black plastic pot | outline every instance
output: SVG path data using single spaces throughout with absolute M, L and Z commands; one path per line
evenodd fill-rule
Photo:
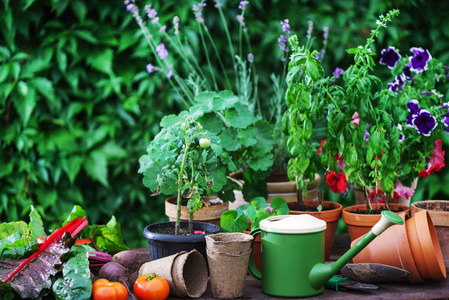
M 202 254 L 206 261 L 207 260 L 205 236 L 209 234 L 214 234 L 220 232 L 220 227 L 213 224 L 202 222 L 193 222 L 193 231 L 200 230 L 206 232 L 205 234 L 185 235 L 173 235 L 157 233 L 162 230 L 169 227 L 175 228 L 175 222 L 163 222 L 149 225 L 144 230 L 143 234 L 147 238 L 149 246 L 149 251 L 151 260 L 155 260 L 164 257 L 169 256 L 184 251 L 190 251 L 195 249 Z M 180 222 L 180 228 L 188 230 L 188 222 Z

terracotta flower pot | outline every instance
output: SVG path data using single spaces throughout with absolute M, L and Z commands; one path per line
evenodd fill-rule
M 449 200 L 428 200 L 424 201 L 415 202 L 411 204 L 411 213 L 413 217 L 418 211 L 427 210 L 431 218 L 435 228 L 441 248 L 445 264 L 446 270 L 449 270 Z
M 304 211 L 292 210 L 291 208 L 296 205 L 296 201 L 287 201 L 290 209 L 290 214 L 309 214 L 317 218 L 326 221 L 327 225 L 325 232 L 325 260 L 329 260 L 331 252 L 336 231 L 338 226 L 338 222 L 341 216 L 342 212 L 342 206 L 341 204 L 329 201 L 324 201 L 323 205 L 324 209 L 321 211 Z M 307 209 L 315 209 L 317 201 L 306 200 L 304 203 Z
M 297 201 L 297 186 L 295 182 L 285 181 L 279 181 L 271 182 L 267 180 L 267 187 L 268 193 L 266 201 L 268 207 L 271 203 L 272 199 L 276 197 L 280 197 L 287 201 Z M 306 200 L 318 200 L 320 195 L 319 194 L 319 188 L 321 181 L 321 177 L 319 174 L 315 174 L 315 180 L 314 185 L 309 188 L 308 193 Z M 250 203 L 244 199 L 241 190 L 234 190 L 234 194 L 236 199 L 234 202 L 230 203 L 229 208 L 234 210 L 241 205 Z
M 353 263 L 377 263 L 389 265 L 405 269 L 410 272 L 409 282 L 419 282 L 426 279 L 435 280 L 440 280 L 446 278 L 446 271 L 443 258 L 436 233 L 430 217 L 426 211 L 422 211 L 406 221 L 404 226 L 398 225 L 393 226 L 377 237 L 368 245 L 358 255 L 353 258 Z M 355 245 L 361 238 L 360 237 L 351 242 L 351 246 Z
M 257 236 L 254 240 L 252 251 L 254 260 L 256 267 L 259 271 L 260 272 L 262 272 L 262 261 L 261 242 L 261 235 L 257 235 Z M 244 233 L 249 235 L 251 231 L 244 231 Z
M 220 200 L 216 202 L 219 204 L 213 204 L 208 207 L 203 206 L 202 208 L 193 213 L 193 220 L 200 222 L 204 222 L 220 226 L 220 219 L 221 215 L 224 211 L 228 210 L 229 205 L 229 201 L 224 202 Z M 175 196 L 165 199 L 165 212 L 171 222 L 176 221 L 177 209 L 177 203 L 176 205 L 177 197 Z M 187 206 L 181 206 L 181 221 L 188 221 L 189 219 L 188 209 Z
M 380 214 L 366 214 L 366 204 L 359 204 L 359 205 L 349 206 L 343 209 L 342 215 L 343 219 L 347 226 L 351 241 L 365 234 L 380 220 L 381 216 Z M 397 204 L 389 204 L 388 206 L 390 210 L 397 213 L 405 220 L 405 216 L 410 214 L 410 210 L 408 206 Z M 385 203 L 381 204 L 378 204 L 378 208 L 384 211 L 385 207 Z

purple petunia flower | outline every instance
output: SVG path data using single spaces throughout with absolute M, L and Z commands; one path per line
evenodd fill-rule
M 396 77 L 392 82 L 388 83 L 388 89 L 396 93 L 399 89 L 402 90 L 405 84 L 405 76 L 402 74 L 401 74 L 397 76 Z
M 410 69 L 412 67 L 409 65 L 407 65 L 403 67 L 403 74 L 405 78 L 406 81 L 411 82 L 413 81 L 413 77 L 412 77 Z
M 285 34 L 289 35 L 290 33 L 290 28 L 289 19 L 285 19 L 282 21 L 280 21 L 281 27 L 282 25 L 282 30 Z
M 367 123 L 363 139 L 366 143 L 367 142 L 371 139 L 370 138 L 369 128 L 372 126 L 368 123 Z
M 156 50 L 157 54 L 161 60 L 165 59 L 168 55 L 168 52 L 163 43 L 162 43 L 158 45 L 155 50 Z
M 399 60 L 400 60 L 401 56 L 396 50 L 395 47 L 394 47 L 391 46 L 386 49 L 383 49 L 381 52 L 382 58 L 381 56 L 380 63 L 380 64 L 385 65 L 390 69 L 393 69 L 396 65 Z
M 366 128 L 364 135 L 363 140 L 367 142 L 370 140 L 370 134 L 368 130 Z
M 411 67 L 410 70 L 417 73 L 421 73 L 428 68 L 428 63 L 432 58 L 432 57 L 427 49 L 425 50 L 419 47 L 414 47 L 409 50 L 413 53 L 413 57 L 410 57 L 410 63 Z
M 409 113 L 407 117 L 406 118 L 406 123 L 407 127 L 415 127 L 413 123 L 413 119 L 421 110 L 420 106 L 419 108 L 419 104 L 418 100 L 414 99 L 410 101 L 409 101 L 407 105 L 409 109 Z
M 336 67 L 332 74 L 333 75 L 337 78 L 336 79 L 340 78 L 343 74 L 344 76 L 345 71 L 342 69 L 338 67 Z
M 429 136 L 431 135 L 431 131 L 436 128 L 437 124 L 436 119 L 435 117 L 431 115 L 429 111 L 424 109 L 421 109 L 417 115 L 413 117 L 412 123 L 416 126 L 417 131 L 425 136 Z

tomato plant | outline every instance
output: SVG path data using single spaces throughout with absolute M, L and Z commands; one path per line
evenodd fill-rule
M 92 296 L 94 300 L 126 300 L 128 296 L 128 292 L 126 288 L 122 283 L 116 282 L 110 282 L 106 279 L 102 278 L 95 281 L 92 287 Z
M 209 138 L 201 138 L 199 142 L 200 146 L 204 149 L 206 149 L 210 147 L 211 143 L 211 139 Z
M 166 279 L 160 277 L 154 273 L 150 273 L 152 274 L 142 275 L 136 280 L 134 284 L 134 292 L 136 296 L 139 300 L 163 300 L 167 298 L 169 294 L 169 285 Z

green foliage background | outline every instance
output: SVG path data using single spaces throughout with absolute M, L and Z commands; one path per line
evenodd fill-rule
M 146 245 L 142 233 L 144 226 L 154 222 L 166 220 L 162 197 L 151 197 L 149 190 L 143 187 L 141 175 L 137 173 L 139 158 L 159 129 L 159 121 L 166 114 L 179 112 L 182 108 L 164 78 L 146 73 L 145 66 L 152 60 L 149 50 L 143 43 L 137 26 L 121 1 L 94 0 L 90 1 L 72 0 L 37 1 L 33 0 L 1 0 L 0 8 L 0 222 L 8 222 L 26 218 L 33 203 L 47 223 L 46 228 L 59 227 L 75 203 L 83 206 L 88 213 L 90 223 L 105 223 L 114 215 L 121 224 L 125 241 L 129 247 Z M 293 32 L 298 34 L 301 41 L 305 41 L 308 19 L 315 21 L 315 35 L 320 37 L 323 26 L 330 26 L 329 41 L 324 63 L 328 73 L 336 67 L 346 68 L 352 57 L 345 54 L 345 49 L 362 44 L 378 16 L 392 8 L 400 8 L 401 14 L 381 36 L 377 45 L 378 51 L 389 45 L 397 47 L 403 54 L 412 46 L 427 48 L 433 56 L 449 64 L 449 20 L 445 13 L 449 7 L 444 1 L 430 1 L 382 0 L 374 1 L 336 0 L 295 1 L 265 0 L 251 2 L 245 15 L 255 52 L 255 59 L 261 82 L 261 99 L 267 99 L 271 92 L 269 74 L 281 72 L 282 64 L 275 58 L 280 57 L 276 39 L 281 33 L 279 21 L 288 18 Z M 175 14 L 181 18 L 183 26 L 193 27 L 195 22 L 190 6 L 197 1 L 158 0 L 152 3 L 159 13 L 162 22 L 169 23 Z M 449 187 L 443 183 L 449 181 L 449 172 L 446 168 L 425 180 L 420 181 L 414 200 L 448 198 Z M 229 21 L 238 14 L 238 1 L 224 1 Z M 225 47 L 224 34 L 215 34 L 215 38 L 220 50 Z M 206 18 L 213 32 L 218 19 Z M 213 9 L 213 1 L 208 1 L 207 13 Z M 238 35 L 235 24 L 230 30 L 234 35 Z M 315 45 L 319 50 L 321 46 L 319 37 Z M 447 150 L 449 141 L 447 137 L 444 141 Z

